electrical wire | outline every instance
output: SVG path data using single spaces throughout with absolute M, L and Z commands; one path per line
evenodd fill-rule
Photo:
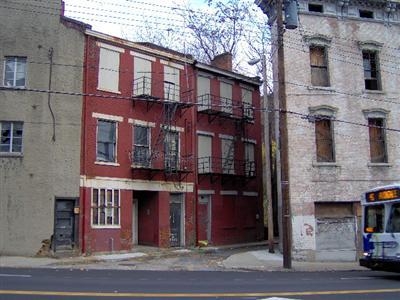
M 133 98 L 129 96 L 115 95 L 111 95 L 91 93 L 72 92 L 49 90 L 44 89 L 21 88 L 4 87 L 0 87 L 0 91 L 26 91 L 30 92 L 51 94 L 71 96 L 90 97 L 97 98 L 110 99 L 125 100 L 134 101 L 145 102 L 149 102 L 149 100 L 140 98 L 136 98 L 133 100 Z M 277 111 L 281 114 L 289 114 L 301 117 L 304 119 L 308 120 L 312 119 L 313 116 L 309 114 L 306 114 L 294 111 L 278 109 L 269 109 L 257 108 L 253 107 L 253 111 L 265 111 L 272 112 Z M 211 104 L 210 107 L 216 109 L 226 108 L 239 109 L 243 109 L 243 104 L 234 105 L 236 104 L 229 105 L 215 104 Z M 332 121 L 342 123 L 366 127 L 377 127 L 373 126 L 356 122 L 334 118 Z M 400 129 L 385 127 L 381 127 L 388 131 L 400 132 Z M 190 103 L 191 105 L 204 107 L 206 105 L 202 102 L 193 102 L 195 103 Z M 164 103 L 166 100 L 162 101 L 155 101 L 159 103 Z

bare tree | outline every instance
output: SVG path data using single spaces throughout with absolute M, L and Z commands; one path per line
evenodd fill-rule
M 155 26 L 154 23 L 144 21 L 140 29 L 136 31 L 133 37 L 133 41 L 148 42 L 184 53 L 191 54 L 200 62 L 209 63 L 215 56 L 227 52 L 231 53 L 233 57 L 233 69 L 238 72 L 254 74 L 254 68 L 249 68 L 247 62 L 250 58 L 261 57 L 268 51 L 269 37 L 269 29 L 266 17 L 255 4 L 253 0 L 205 0 L 206 7 L 196 8 L 190 4 L 172 7 L 170 13 L 176 17 L 181 16 L 178 22 L 175 18 L 175 24 L 168 27 Z M 256 74 L 261 74 L 260 68 Z

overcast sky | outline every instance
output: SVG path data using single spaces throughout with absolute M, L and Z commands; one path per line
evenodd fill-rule
M 151 26 L 160 29 L 167 30 L 176 26 L 184 26 L 178 15 L 179 11 L 188 1 L 192 8 L 206 9 L 206 5 L 204 0 L 165 0 L 161 1 L 147 0 L 65 0 L 65 15 L 92 25 L 92 29 L 98 31 L 112 35 L 125 38 L 126 36 L 130 36 L 129 32 L 143 28 L 145 20 Z

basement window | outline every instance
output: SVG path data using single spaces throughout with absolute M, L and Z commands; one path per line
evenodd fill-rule
M 373 11 L 365 10 L 359 10 L 359 14 L 360 18 L 368 18 L 373 19 L 374 17 Z
M 319 4 L 310 4 L 312 3 L 308 4 L 308 9 L 310 12 L 314 12 L 323 13 L 323 5 Z

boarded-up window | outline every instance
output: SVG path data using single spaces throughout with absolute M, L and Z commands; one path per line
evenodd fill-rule
M 252 90 L 244 88 L 242 88 L 242 94 L 243 110 L 243 114 L 245 118 L 249 119 L 253 119 L 254 117 L 254 109 L 252 103 Z
M 203 76 L 198 76 L 197 79 L 197 86 L 198 104 L 199 102 L 198 110 L 200 111 L 210 109 L 211 109 L 212 102 L 211 104 L 210 87 L 210 78 Z
M 152 71 L 151 70 L 151 61 L 142 58 L 136 57 L 134 57 L 134 81 L 133 92 L 134 96 L 138 96 L 142 95 L 151 96 Z
M 100 48 L 99 70 L 98 79 L 98 88 L 104 90 L 114 92 L 119 92 L 119 70 L 120 54 L 119 52 L 104 48 Z
M 378 65 L 378 59 L 377 52 L 373 51 L 364 51 L 362 52 L 363 58 L 364 78 L 365 82 L 365 89 L 370 90 L 381 90 L 380 77 Z
M 207 173 L 211 172 L 212 168 L 212 136 L 204 135 L 198 135 L 198 172 L 201 173 Z
M 315 122 L 316 144 L 317 158 L 317 162 L 335 162 L 334 154 L 333 131 L 332 120 L 327 117 L 319 117 Z
M 232 105 L 232 85 L 228 83 L 222 82 L 220 82 L 220 93 L 221 101 L 220 106 L 221 104 L 221 110 L 229 114 L 232 114 L 233 110 Z
M 371 162 L 376 163 L 387 163 L 386 139 L 385 128 L 385 120 L 382 118 L 369 118 L 368 121 L 369 128 L 369 132 L 370 150 Z
M 180 93 L 179 76 L 180 72 L 179 69 L 168 66 L 164 66 L 164 96 L 166 100 L 175 101 L 179 101 L 180 99 Z
M 321 46 L 310 46 L 310 55 L 311 77 L 311 82 L 313 86 L 330 86 L 329 80 L 328 67 L 326 55 L 326 48 Z

